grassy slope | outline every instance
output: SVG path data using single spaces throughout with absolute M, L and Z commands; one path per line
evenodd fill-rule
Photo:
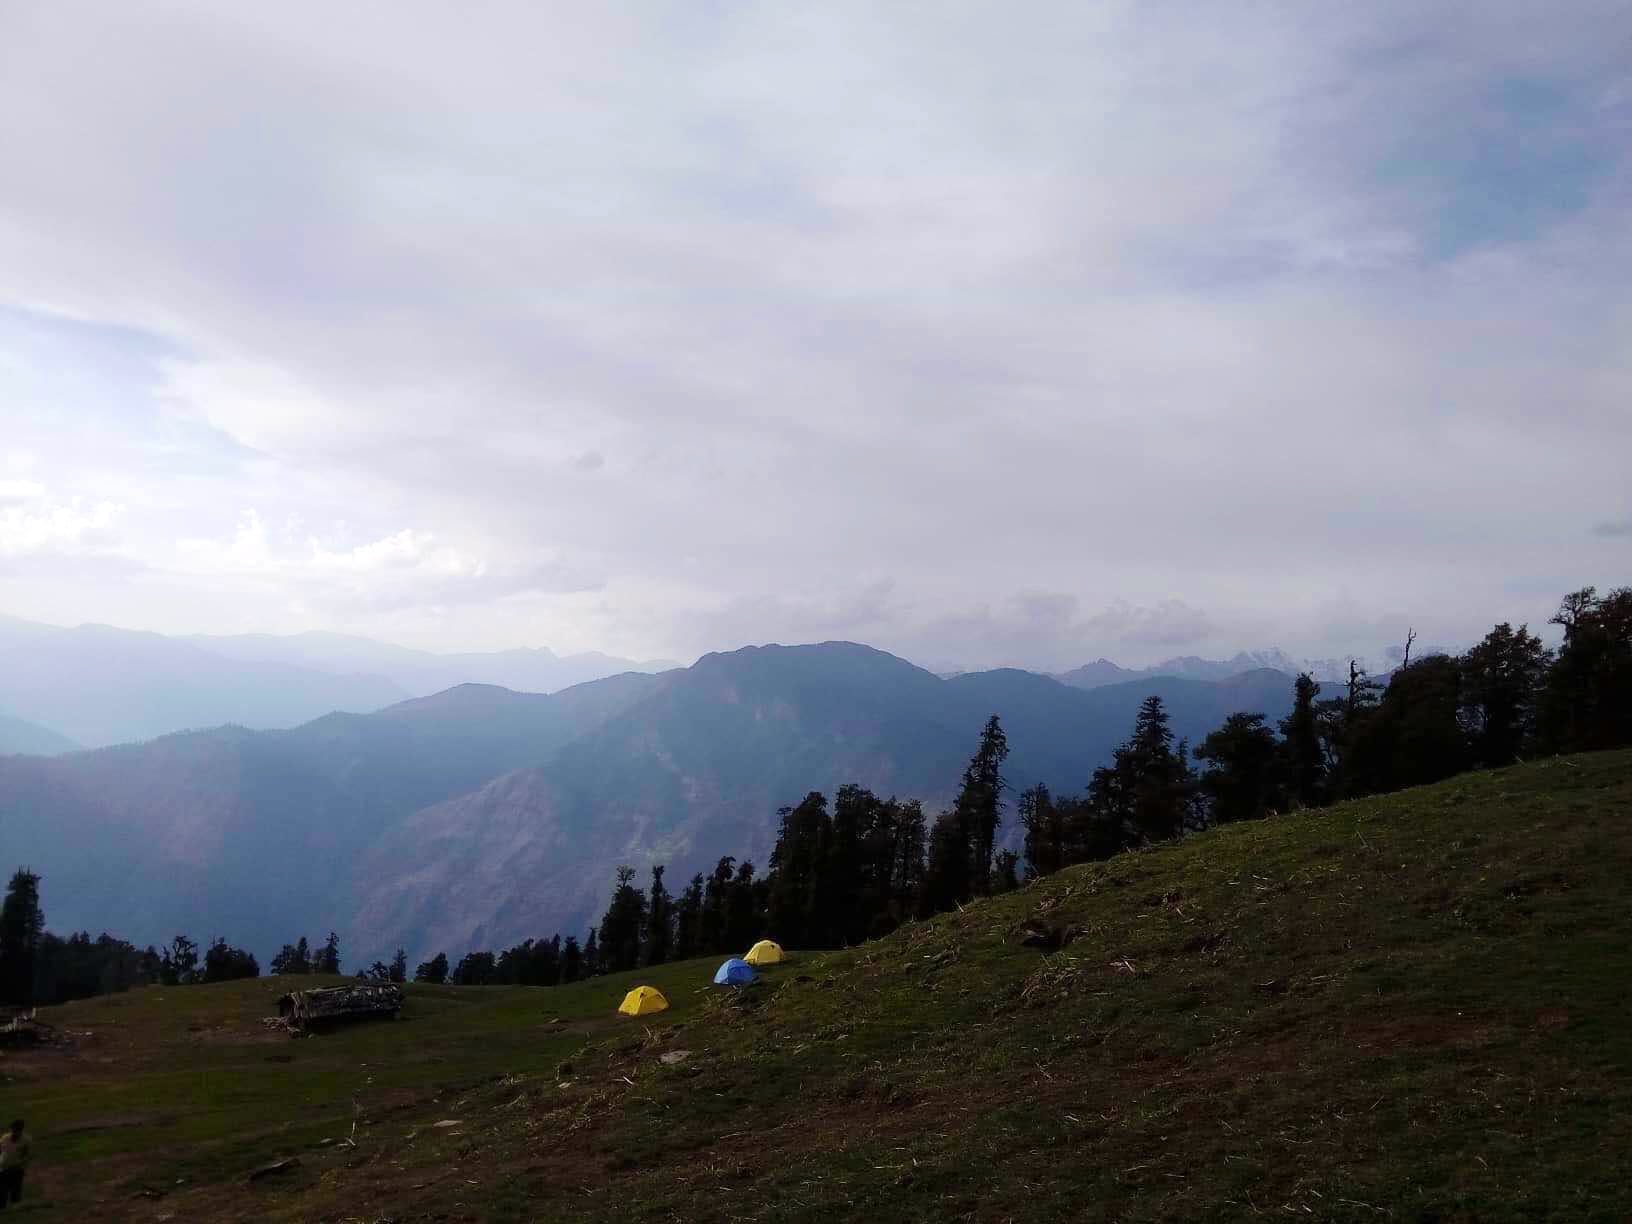
M 1632 1215 L 1623 1162 L 1632 1145 L 1632 898 L 1632 753 L 1547 762 L 1215 833 L 1064 874 L 850 952 L 803 959 L 742 996 L 695 992 L 708 966 L 671 966 L 649 973 L 680 1005 L 652 1022 L 606 1018 L 626 983 L 607 980 L 557 991 L 416 991 L 408 1020 L 300 1043 L 245 1043 L 245 1021 L 264 1010 L 269 984 L 145 993 L 61 1009 L 75 1028 L 103 1029 L 74 1053 L 3 1061 L 38 1126 L 39 1174 L 64 1218 L 78 1218 L 97 1197 L 116 1218 L 361 1219 L 1237 1219 L 1259 1213 L 1343 1220 L 1622 1220 Z M 1053 957 L 1019 946 L 1015 928 L 1034 915 L 1084 932 Z M 259 1161 L 297 1150 L 304 1165 L 286 1179 L 247 1186 L 242 1173 Z M 354 1095 L 364 1116 L 356 1149 L 310 1145 L 348 1132 Z M 75 1125 L 175 1114 L 174 1122 L 67 1133 Z M 127 1198 L 142 1178 L 173 1187 L 157 1202 Z M 586 1019 L 561 1031 L 539 1028 L 545 1013 Z M 692 1052 L 678 1067 L 657 1060 L 674 1048 Z

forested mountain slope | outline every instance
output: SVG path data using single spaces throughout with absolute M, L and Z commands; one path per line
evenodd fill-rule
M 646 699 L 577 740 L 550 761 L 429 809 L 391 831 L 357 866 L 354 888 L 362 903 L 351 929 L 364 952 L 404 942 L 417 954 L 495 945 L 554 932 L 581 932 L 601 914 L 616 864 L 666 863 L 677 886 L 727 853 L 765 867 L 777 828 L 776 811 L 808 793 L 856 781 L 880 794 L 923 799 L 932 809 L 950 797 L 988 715 L 1002 718 L 1013 751 L 1005 773 L 1016 790 L 1040 781 L 1075 792 L 1128 733 L 1139 703 L 1153 692 L 1165 697 L 1176 734 L 1198 739 L 1236 709 L 1262 710 L 1277 718 L 1288 709 L 1292 678 L 1270 670 L 1250 673 L 1223 684 L 1163 677 L 1083 692 L 1037 674 L 1004 669 L 943 680 L 892 655 L 848 642 L 794 647 L 768 646 L 706 656 L 690 669 L 668 674 Z

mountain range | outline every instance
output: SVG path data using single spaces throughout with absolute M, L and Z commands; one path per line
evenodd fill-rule
M 1220 681 L 1155 675 L 1086 689 L 1026 671 L 999 670 L 942 678 L 886 653 L 849 642 L 807 646 L 767 646 L 705 656 L 690 668 L 604 677 L 548 695 L 470 683 L 369 713 L 333 713 L 281 731 L 228 726 L 56 757 L 0 756 L 0 839 L 11 861 L 42 872 L 52 928 L 108 929 L 142 942 L 222 935 L 265 956 L 299 934 L 342 933 L 350 964 L 405 946 L 415 957 L 586 929 L 603 907 L 615 865 L 666 862 L 675 887 L 723 854 L 743 855 L 764 868 L 781 806 L 849 781 L 936 806 L 948 801 L 988 714 L 1001 716 L 1013 750 L 1006 772 L 1016 790 L 1039 781 L 1074 792 L 1129 732 L 1138 703 L 1153 692 L 1167 701 L 1175 734 L 1196 741 L 1235 709 L 1282 716 L 1290 703 L 1291 676 L 1261 667 Z
M 638 662 L 597 654 L 559 656 L 546 649 L 440 655 L 338 634 L 261 635 L 173 637 L 92 624 L 64 628 L 0 616 L 0 715 L 34 726 L 27 739 L 0 723 L 0 751 L 49 752 L 146 740 L 177 731 L 233 724 L 256 729 L 291 728 L 336 710 L 366 713 L 468 682 L 494 684 L 522 691 L 548 693 L 582 682 L 628 671 L 660 671 L 675 665 L 666 661 Z

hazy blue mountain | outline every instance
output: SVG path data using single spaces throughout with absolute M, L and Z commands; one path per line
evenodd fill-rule
M 763 869 L 775 837 L 777 807 L 852 780 L 886 794 L 921 798 L 933 809 L 949 800 L 987 715 L 1002 717 L 1013 751 L 1006 773 L 1017 790 L 1040 780 L 1060 790 L 1078 791 L 1130 731 L 1137 705 L 1154 691 L 1168 701 L 1176 734 L 1198 739 L 1236 709 L 1261 710 L 1279 719 L 1290 705 L 1291 677 L 1262 669 L 1221 684 L 1163 676 L 1084 692 L 1037 674 L 1007 669 L 944 679 L 882 652 L 846 642 L 816 646 L 755 648 L 704 657 L 692 669 L 668 674 L 645 699 L 569 745 L 547 764 L 498 778 L 476 791 L 429 808 L 388 833 L 360 863 L 354 877 L 361 904 L 351 929 L 364 948 L 406 940 L 416 953 L 445 950 L 451 954 L 555 931 L 583 931 L 603 907 L 614 866 L 666 862 L 677 885 L 725 852 L 748 857 Z
M 12 621 L 0 637 L 0 707 L 15 717 L 53 728 L 88 748 L 141 740 L 180 730 L 234 723 L 257 728 L 291 727 L 333 710 L 371 711 L 401 700 L 406 692 L 380 676 L 346 676 L 274 663 L 232 661 L 162 635 L 89 624 L 67 629 L 36 625 L 20 632 Z
M 1006 773 L 1016 789 L 1040 781 L 1075 792 L 1129 733 L 1139 701 L 1154 691 L 1168 702 L 1176 734 L 1198 739 L 1236 708 L 1282 715 L 1290 701 L 1291 677 L 1260 669 L 1221 683 L 1159 676 L 1084 691 L 1027 671 L 999 670 L 944 679 L 865 645 L 829 644 L 755 648 L 707 656 L 689 669 L 606 678 L 546 696 L 468 684 L 369 714 L 331 714 L 281 732 L 225 727 L 57 758 L 0 757 L 0 846 L 43 873 L 52 925 L 113 929 L 145 943 L 186 931 L 201 939 L 225 935 L 265 955 L 298 933 L 341 933 L 349 962 L 387 954 L 402 942 L 416 957 L 585 927 L 600 914 L 615 865 L 667 862 L 676 883 L 728 852 L 766 864 L 780 806 L 851 781 L 938 807 L 949 799 L 988 715 L 1002 717 L 1013 749 Z
M 1324 680 L 1337 674 L 1332 660 L 1296 660 L 1277 647 L 1262 651 L 1240 652 L 1228 660 L 1210 660 L 1195 656 L 1175 657 L 1144 668 L 1128 669 L 1103 658 L 1055 676 L 1060 681 L 1074 687 L 1089 689 L 1111 684 L 1157 676 L 1167 676 L 1219 682 L 1256 670 L 1272 670 L 1294 676 L 1301 671 L 1308 671 L 1318 679 Z
M 488 779 L 545 759 L 575 735 L 620 711 L 658 681 L 640 675 L 616 677 L 553 696 L 517 693 L 488 686 L 464 686 L 367 715 L 331 714 L 291 730 L 261 731 L 224 727 L 56 758 L 0 757 L 0 841 L 12 861 L 29 864 L 46 876 L 47 912 L 55 928 L 107 928 L 146 943 L 184 930 L 201 939 L 224 934 L 264 955 L 300 930 L 345 930 L 353 906 L 347 890 L 354 859 L 390 828 L 417 810 L 472 789 Z
M 53 756 L 76 750 L 81 746 L 65 736 L 48 728 L 0 713 L 0 755 L 11 754 L 24 754 L 46 756 Z
M 667 660 L 635 661 L 593 652 L 561 656 L 546 648 L 443 654 L 414 649 L 349 635 L 314 632 L 283 636 L 262 634 L 227 636 L 195 636 L 185 640 L 220 656 L 245 662 L 278 663 L 338 674 L 368 673 L 383 676 L 409 695 L 427 695 L 464 683 L 492 684 L 519 691 L 548 693 L 604 677 L 635 671 L 656 673 L 679 665 Z

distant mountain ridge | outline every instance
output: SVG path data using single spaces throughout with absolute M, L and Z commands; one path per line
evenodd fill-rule
M 1220 682 L 1159 675 L 1083 690 L 1019 669 L 976 672 L 945 680 L 896 657 L 852 642 L 763 647 L 705 656 L 689 669 L 608 677 L 547 695 L 469 684 L 365 714 L 329 714 L 287 731 L 224 727 L 59 757 L 0 756 L 0 836 L 13 858 L 43 873 L 53 925 L 111 929 L 145 944 L 186 930 L 202 940 L 223 934 L 265 956 L 296 934 L 342 933 L 348 964 L 388 954 L 401 943 L 416 957 L 586 928 L 602 910 L 615 866 L 666 863 L 676 886 L 726 853 L 766 866 L 780 807 L 849 781 L 924 803 L 931 814 L 949 799 L 987 716 L 1000 715 L 1013 748 L 1006 773 L 1014 790 L 1040 782 L 1077 792 L 1130 731 L 1138 703 L 1154 692 L 1166 700 L 1175 734 L 1195 742 L 1237 709 L 1281 717 L 1290 704 L 1291 676 L 1262 668 Z M 1011 810 L 1004 837 L 1017 839 Z
M 54 730 L 0 713 L 0 755 L 15 754 L 53 756 L 77 750 L 81 745 Z
M 338 634 L 263 635 L 174 637 L 93 624 L 65 628 L 0 616 L 0 714 L 51 729 L 68 738 L 68 746 L 102 747 L 151 739 L 176 732 L 232 724 L 257 729 L 292 728 L 333 711 L 365 713 L 466 683 L 493 684 L 523 692 L 554 692 L 583 682 L 632 671 L 659 671 L 671 665 L 659 660 L 641 664 L 596 653 L 561 657 L 546 649 L 441 655 Z M 16 750 L 47 751 L 43 746 Z
M 1062 673 L 1055 673 L 1054 678 L 1074 687 L 1088 689 L 1147 677 L 1168 676 L 1203 680 L 1218 681 L 1259 669 L 1275 670 L 1293 676 L 1306 671 L 1322 682 L 1339 679 L 1333 660 L 1296 660 L 1278 647 L 1264 650 L 1239 652 L 1229 660 L 1210 660 L 1194 656 L 1179 656 L 1145 668 L 1129 669 L 1103 658 Z

